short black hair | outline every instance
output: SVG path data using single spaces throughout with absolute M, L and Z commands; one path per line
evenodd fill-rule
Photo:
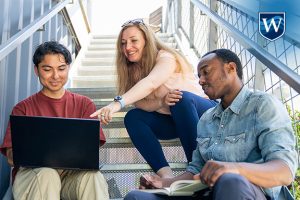
M 64 57 L 66 64 L 68 64 L 68 65 L 72 62 L 72 58 L 71 54 L 67 48 L 63 45 L 55 41 L 49 41 L 41 44 L 37 47 L 33 56 L 33 62 L 36 67 L 38 67 L 38 64 L 43 60 L 45 55 L 52 54 L 62 54 Z
M 237 68 L 237 74 L 241 81 L 243 77 L 243 71 L 241 62 L 239 58 L 235 53 L 228 49 L 215 49 L 217 50 L 213 50 L 209 52 L 208 52 L 202 56 L 202 58 L 210 54 L 215 53 L 218 59 L 219 59 L 223 62 L 226 63 L 230 62 L 234 62 L 236 64 Z

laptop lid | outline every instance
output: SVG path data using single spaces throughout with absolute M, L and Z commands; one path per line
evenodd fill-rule
M 21 116 L 10 116 L 13 156 L 14 166 L 31 167 L 45 167 L 65 169 L 99 170 L 99 132 L 100 124 L 98 120 L 90 119 L 43 117 Z

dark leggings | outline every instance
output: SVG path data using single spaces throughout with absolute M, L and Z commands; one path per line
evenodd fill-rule
M 167 115 L 156 112 L 149 112 L 139 109 L 131 109 L 126 115 L 124 121 L 127 131 L 134 145 L 154 171 L 156 172 L 163 167 L 169 166 L 163 153 L 162 148 L 158 140 L 166 140 L 179 138 L 183 147 L 188 162 L 192 160 L 192 152 L 196 147 L 197 125 L 199 119 L 206 110 L 218 104 L 214 101 L 200 97 L 192 93 L 184 91 L 181 100 L 174 105 L 170 107 L 171 115 Z
M 262 190 L 257 186 L 251 183 L 244 177 L 236 174 L 232 174 L 228 173 L 221 176 L 216 183 L 212 190 L 207 189 L 198 193 L 193 196 L 171 196 L 173 197 L 163 195 L 159 195 L 138 191 L 139 190 L 129 192 L 125 197 L 124 200 L 265 200 L 267 199 L 264 194 Z

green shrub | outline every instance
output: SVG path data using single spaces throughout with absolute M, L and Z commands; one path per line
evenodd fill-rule
M 296 149 L 297 147 L 297 151 L 299 154 L 299 150 L 300 134 L 300 112 L 298 111 L 296 111 L 292 112 L 291 108 L 287 105 L 286 107 L 289 114 L 291 118 L 295 135 L 296 137 L 297 144 Z M 296 199 L 300 199 L 300 169 L 298 168 L 296 175 L 296 177 L 293 184 L 294 188 L 292 187 L 290 187 L 290 191 L 291 191 L 293 195 L 294 192 L 295 198 Z

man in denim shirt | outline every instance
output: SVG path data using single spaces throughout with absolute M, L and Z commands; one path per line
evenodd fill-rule
M 198 145 L 193 154 L 193 158 L 184 173 L 174 178 L 162 179 L 156 176 L 144 175 L 141 182 L 141 188 L 155 188 L 166 187 L 176 180 L 191 179 L 199 179 L 210 187 L 211 191 L 206 198 L 200 195 L 200 199 L 232 200 L 245 199 L 257 200 L 269 198 L 273 200 L 284 199 L 280 192 L 283 186 L 288 185 L 293 181 L 297 167 L 297 153 L 295 149 L 295 139 L 288 114 L 281 102 L 272 96 L 262 92 L 253 92 L 243 86 L 242 77 L 243 69 L 240 61 L 236 54 L 226 49 L 217 49 L 204 55 L 198 65 L 199 82 L 203 89 L 210 99 L 221 99 L 220 104 L 204 113 L 198 124 L 198 135 L 197 139 Z M 195 197 L 169 197 L 133 191 L 126 196 L 125 200 L 134 199 L 199 199 L 199 195 Z M 170 91 L 166 100 L 175 102 L 180 97 Z

